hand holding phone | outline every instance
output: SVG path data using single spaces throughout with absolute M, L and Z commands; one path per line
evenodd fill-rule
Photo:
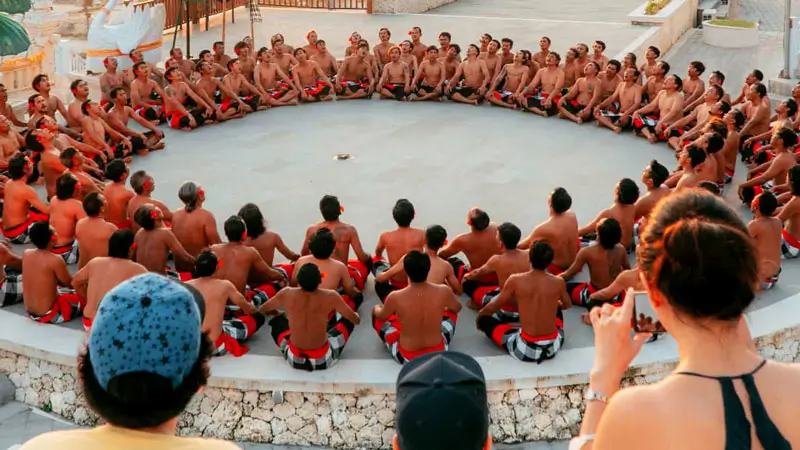
M 638 333 L 662 333 L 666 331 L 658 318 L 657 313 L 653 307 L 646 292 L 640 291 L 633 292 L 634 298 L 633 325 L 634 330 Z

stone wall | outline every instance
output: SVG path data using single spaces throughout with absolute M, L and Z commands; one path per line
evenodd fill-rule
M 421 13 L 453 2 L 456 0 L 372 0 L 372 14 L 388 14 L 411 13 Z
M 241 441 L 294 445 L 330 446 L 340 448 L 390 448 L 394 432 L 394 395 L 327 394 L 225 389 L 211 387 L 196 395 L 179 419 L 179 434 L 187 436 L 202 436 Z M 491 433 L 495 442 L 510 443 L 514 442 L 565 439 L 577 434 L 582 417 L 585 384 L 570 385 L 490 392 Z M 98 424 L 98 417 L 88 408 L 78 385 L 75 367 L 50 363 L 38 358 L 31 358 L 6 351 L 0 351 L 0 373 L 7 374 L 15 386 L 17 400 L 56 414 L 80 425 L 92 426 Z M 765 357 L 786 362 L 800 362 L 800 325 L 758 339 L 754 342 Z M 626 386 L 652 383 L 662 378 L 674 368 L 674 362 L 633 368 L 623 382 Z
M 670 48 L 689 30 L 695 26 L 698 0 L 672 0 L 669 4 L 655 15 L 646 15 L 644 11 L 646 2 L 630 13 L 628 17 L 633 25 L 644 25 L 652 27 L 617 55 L 617 59 L 621 60 L 624 55 L 629 52 L 635 53 L 643 61 L 645 52 L 648 46 L 654 45 L 660 49 L 662 57 L 667 54 Z

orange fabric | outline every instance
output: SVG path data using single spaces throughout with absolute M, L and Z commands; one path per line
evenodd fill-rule
M 287 342 L 290 352 L 299 357 L 303 357 L 309 359 L 321 359 L 325 358 L 329 350 L 330 346 L 329 342 L 326 341 L 325 345 L 321 348 L 313 350 L 308 350 L 300 349 L 293 345 L 290 338 Z
M 401 355 L 407 360 L 412 360 L 426 354 L 446 350 L 444 339 L 443 338 L 439 345 L 431 347 L 421 349 L 414 351 L 409 351 L 402 348 L 398 342 L 398 350 Z
M 216 349 L 218 349 L 224 345 L 226 351 L 235 357 L 241 357 L 249 351 L 248 347 L 239 343 L 236 339 L 229 335 L 223 332 L 219 336 L 214 343 Z

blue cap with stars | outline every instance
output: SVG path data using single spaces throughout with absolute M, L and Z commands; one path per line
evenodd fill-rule
M 88 349 L 95 377 L 102 388 L 107 390 L 110 381 L 120 375 L 136 372 L 154 373 L 171 380 L 173 388 L 177 388 L 191 371 L 198 359 L 200 351 L 202 318 L 204 306 L 202 296 L 195 290 L 156 274 L 150 273 L 137 276 L 120 284 L 105 295 L 94 319 L 89 336 Z

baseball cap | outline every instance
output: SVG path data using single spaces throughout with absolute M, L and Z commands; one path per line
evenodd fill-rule
M 395 420 L 397 435 L 395 443 L 398 450 L 480 450 L 486 448 L 488 440 L 489 414 L 485 379 L 482 369 L 475 359 L 463 353 L 448 351 L 425 354 L 405 364 L 399 373 L 396 388 L 396 416 Z
M 201 342 L 201 327 L 205 310 L 205 303 L 202 294 L 191 286 L 175 282 L 161 275 L 149 273 L 134 277 L 120 284 L 105 295 L 94 319 L 89 338 L 88 349 L 95 377 L 102 388 L 107 390 L 110 380 L 121 375 L 136 372 L 154 373 L 171 381 L 173 388 L 177 388 L 191 371 L 199 357 Z

